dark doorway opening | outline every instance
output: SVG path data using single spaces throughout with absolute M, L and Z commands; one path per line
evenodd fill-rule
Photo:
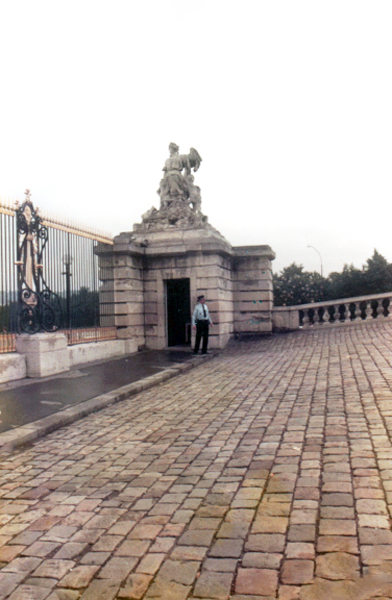
M 167 318 L 168 346 L 190 345 L 191 341 L 191 319 L 190 296 L 190 279 L 185 279 L 166 280 L 167 304 Z

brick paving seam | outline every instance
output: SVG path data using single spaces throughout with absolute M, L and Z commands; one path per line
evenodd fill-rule
M 256 341 L 234 343 L 215 360 L 91 415 L 34 442 L 29 448 L 0 452 L 0 600 L 272 600 L 343 600 L 392 597 L 392 537 L 390 514 L 392 507 L 392 389 L 392 323 L 388 321 L 315 329 Z

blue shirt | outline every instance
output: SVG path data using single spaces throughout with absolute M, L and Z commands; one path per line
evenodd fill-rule
M 192 319 L 192 325 L 195 325 L 197 321 L 207 321 L 211 324 L 213 323 L 212 322 L 207 305 L 205 304 L 197 303 L 195 308 L 194 311 Z M 206 316 L 204 316 L 203 307 L 203 305 L 206 313 Z

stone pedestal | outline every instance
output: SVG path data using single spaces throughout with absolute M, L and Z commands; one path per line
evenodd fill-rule
M 16 351 L 20 354 L 24 355 L 26 360 L 27 377 L 34 378 L 45 377 L 69 371 L 70 369 L 70 360 L 67 345 L 67 339 L 65 334 L 56 332 L 54 333 L 38 333 L 33 335 L 23 334 L 17 336 L 16 345 Z
M 114 246 L 108 250 L 104 245 L 98 245 L 96 252 L 100 258 L 99 265 L 99 277 L 101 281 L 100 304 L 105 304 L 105 315 L 111 323 L 114 315 L 114 322 L 117 328 L 117 338 L 121 340 L 131 340 L 136 348 L 145 346 L 144 268 L 144 248 L 132 242 L 133 237 L 132 233 L 123 233 L 114 238 Z
M 15 380 L 22 379 L 26 377 L 26 362 L 24 357 L 14 352 L 12 353 L 8 353 L 0 354 L 0 384 Z
M 245 246 L 233 248 L 234 255 L 233 266 L 233 289 L 234 311 L 234 332 L 242 337 L 245 335 L 267 333 L 272 331 L 273 283 L 271 263 L 275 255 L 269 246 Z
M 205 295 L 214 327 L 210 329 L 209 348 L 224 348 L 232 336 L 272 332 L 272 310 L 273 300 L 271 262 L 276 256 L 269 246 L 252 246 L 233 248 L 221 234 L 211 226 L 205 224 L 201 226 L 163 226 L 150 229 L 146 226 L 135 226 L 134 231 L 123 233 L 114 238 L 113 248 L 109 251 L 97 250 L 101 260 L 100 277 L 109 296 L 114 293 L 113 312 L 119 339 L 134 339 L 138 346 L 144 345 L 151 349 L 161 349 L 168 346 L 167 281 L 185 279 L 189 281 L 192 312 L 198 295 Z

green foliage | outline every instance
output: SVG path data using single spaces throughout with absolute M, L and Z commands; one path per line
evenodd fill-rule
M 293 263 L 288 267 L 284 268 L 279 275 L 274 275 L 274 291 L 275 305 L 279 306 L 284 305 L 296 305 L 311 302 L 318 302 L 323 300 L 324 293 L 323 289 L 324 283 L 324 279 L 316 272 L 306 272 L 302 265 L 297 265 Z
M 351 264 L 350 266 L 345 264 L 341 273 L 335 272 L 330 273 L 327 279 L 328 299 L 337 299 L 361 296 L 368 294 L 365 290 L 365 272 L 356 268 Z
M 389 264 L 385 258 L 375 250 L 373 256 L 366 261 L 366 266 L 364 267 L 366 276 L 364 286 L 365 294 L 384 293 L 392 290 L 392 264 Z
M 89 288 L 83 286 L 77 291 L 71 293 L 70 302 L 70 326 L 74 328 L 99 326 L 99 296 L 98 292 L 89 290 Z M 63 297 L 63 311 L 65 317 L 66 311 L 65 299 Z
M 326 278 L 315 272 L 305 272 L 302 265 L 296 265 L 295 263 L 285 268 L 278 274 L 273 274 L 274 286 L 274 302 L 275 306 L 290 305 L 296 305 L 322 301 L 347 298 L 388 292 L 392 291 L 392 265 L 381 254 L 374 250 L 373 256 L 367 260 L 365 265 L 361 269 L 345 264 L 341 273 L 337 272 L 330 273 Z
M 17 302 L 13 301 L 11 303 L 0 306 L 0 333 L 14 333 L 18 331 L 18 321 L 19 307 Z
M 71 328 L 85 328 L 99 326 L 100 322 L 99 313 L 99 295 L 98 291 L 92 291 L 88 288 L 83 286 L 76 291 L 71 291 L 70 298 L 70 308 L 69 323 Z M 0 333 L 19 332 L 19 321 L 20 307 L 18 302 L 14 301 L 0 306 Z M 62 315 L 62 321 L 61 328 L 67 327 L 67 305 L 66 298 L 64 295 L 59 297 Z

